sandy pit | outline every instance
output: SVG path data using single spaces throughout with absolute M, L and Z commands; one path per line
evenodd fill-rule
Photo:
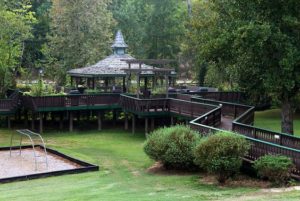
M 37 160 L 37 170 L 35 170 L 35 161 L 32 149 L 28 148 L 29 149 L 22 149 L 22 153 L 23 154 L 19 155 L 19 150 L 13 150 L 10 158 L 10 151 L 0 151 L 0 179 L 21 176 L 34 174 L 51 172 L 65 170 L 80 168 L 81 166 L 56 155 L 48 153 L 47 157 L 48 161 L 48 169 L 45 162 L 44 152 L 41 148 L 36 148 L 36 155 L 38 155 Z

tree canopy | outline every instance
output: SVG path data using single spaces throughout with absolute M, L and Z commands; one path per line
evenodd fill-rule
M 191 41 L 190 46 L 194 50 L 197 55 L 197 62 L 203 64 L 207 64 L 206 82 L 213 85 L 214 76 L 218 74 L 217 78 L 221 78 L 217 84 L 225 83 L 229 83 L 232 89 L 235 88 L 248 92 L 250 94 L 262 95 L 267 93 L 279 102 L 282 107 L 282 131 L 288 133 L 293 133 L 292 117 L 293 111 L 293 100 L 299 92 L 300 82 L 300 36 L 299 32 L 300 16 L 299 10 L 300 6 L 299 2 L 295 0 L 285 1 L 278 0 L 274 1 L 264 1 L 256 0 L 252 1 L 242 0 L 227 1 L 220 0 L 200 1 L 197 6 L 196 12 L 191 22 L 192 27 L 189 37 Z
M 2 2 L 1 0 L 0 5 L 0 97 L 4 97 L 6 90 L 10 87 L 14 87 L 14 76 L 19 66 L 21 60 L 24 53 L 24 41 L 31 38 L 31 26 L 35 19 L 32 12 L 29 11 L 31 5 L 26 1 L 20 1 Z

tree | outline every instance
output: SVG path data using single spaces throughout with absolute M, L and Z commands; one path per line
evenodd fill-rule
M 19 1 L 17 2 L 11 1 L 7 3 L 5 2 L 0 2 L 0 97 L 4 97 L 7 89 L 15 84 L 14 80 L 15 73 L 20 65 L 24 50 L 24 41 L 31 37 L 31 25 L 35 20 L 33 13 L 29 11 L 31 6 L 28 2 L 24 1 Z
M 40 64 L 45 58 L 42 52 L 42 48 L 44 44 L 46 44 L 47 40 L 46 37 L 49 32 L 49 28 L 50 18 L 49 13 L 52 5 L 51 0 L 31 0 L 32 6 L 30 9 L 30 11 L 35 13 L 35 18 L 36 16 L 37 21 L 34 25 L 33 23 L 32 33 L 33 37 L 28 40 L 25 41 L 24 54 L 22 60 L 22 67 L 30 71 L 31 70 L 35 68 L 41 67 Z
M 94 63 L 103 57 L 108 53 L 112 37 L 112 30 L 114 26 L 114 21 L 111 13 L 108 9 L 108 5 L 112 2 L 109 0 L 89 0 L 85 1 L 77 0 L 54 0 L 50 14 L 51 18 L 50 29 L 50 33 L 48 37 L 49 42 L 44 49 L 44 52 L 47 57 L 48 63 L 47 72 L 51 77 L 55 77 L 59 84 L 65 83 L 66 71 L 73 68 L 83 67 L 83 66 Z
M 293 110 L 294 112 L 293 100 L 299 92 L 300 84 L 300 31 L 299 27 L 300 21 L 300 15 L 299 11 L 300 5 L 299 1 L 295 0 L 283 1 L 279 0 L 269 1 L 252 0 L 254 1 L 240 0 L 227 1 L 217 0 L 211 1 L 201 1 L 197 6 L 197 13 L 193 12 L 192 29 L 190 36 L 193 42 L 198 48 L 194 48 L 199 56 L 199 61 L 208 63 L 208 70 L 216 68 L 215 72 L 221 72 L 225 78 L 233 87 L 237 86 L 239 90 L 243 90 L 251 94 L 257 94 L 264 95 L 266 92 L 280 103 L 282 111 L 282 132 L 293 134 Z
M 122 30 L 129 45 L 129 51 L 133 53 L 135 56 L 143 58 L 176 58 L 180 50 L 180 46 L 184 32 L 184 23 L 187 16 L 185 6 L 185 1 L 171 0 L 114 0 L 111 9 L 115 18 L 118 23 L 118 29 Z

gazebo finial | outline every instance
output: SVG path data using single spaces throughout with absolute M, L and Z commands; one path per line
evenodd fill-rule
M 128 45 L 125 43 L 123 35 L 121 31 L 122 30 L 118 30 L 116 35 L 114 43 L 111 47 L 113 48 L 114 54 L 122 55 L 126 54 L 125 53 L 126 48 L 128 48 Z

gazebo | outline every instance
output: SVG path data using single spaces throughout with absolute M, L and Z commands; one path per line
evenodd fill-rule
M 168 79 L 168 85 L 175 83 L 176 73 L 174 70 L 168 70 L 168 73 L 157 73 L 162 69 L 150 65 L 153 64 L 157 64 L 161 66 L 159 67 L 164 67 L 170 61 L 164 60 L 137 60 L 133 57 L 126 53 L 128 46 L 125 42 L 122 32 L 119 30 L 116 35 L 115 40 L 112 46 L 113 54 L 100 61 L 94 65 L 76 69 L 73 69 L 67 72 L 71 79 L 71 83 L 74 87 L 74 80 L 77 89 L 79 85 L 84 84 L 86 88 L 94 89 L 98 89 L 104 92 L 128 92 L 131 85 L 132 75 L 138 77 L 137 82 L 137 88 L 139 88 L 141 79 L 144 79 L 144 84 L 146 90 L 148 85 L 149 79 L 152 83 L 152 86 L 156 86 L 155 84 L 158 79 L 164 80 Z

